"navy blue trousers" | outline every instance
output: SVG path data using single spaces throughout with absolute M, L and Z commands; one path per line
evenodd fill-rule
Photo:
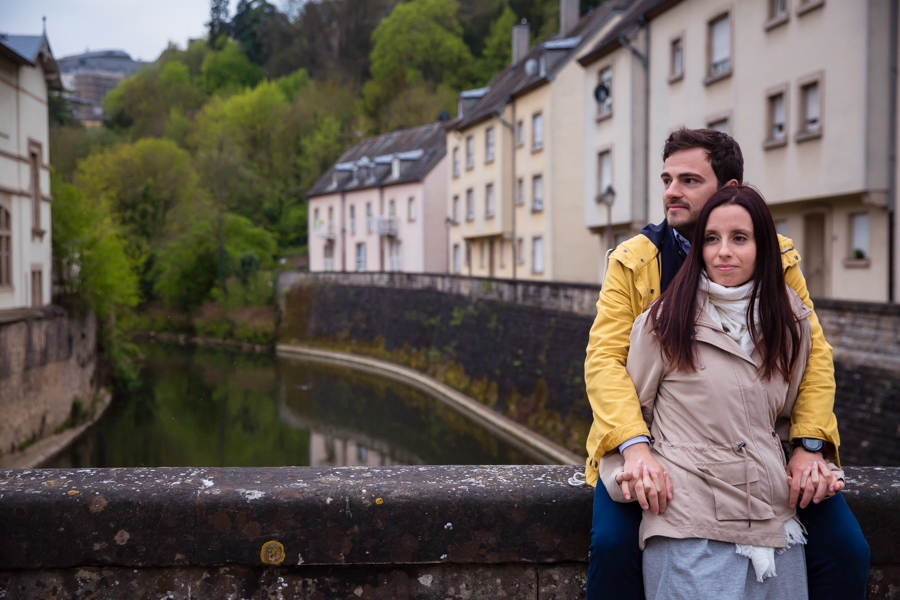
M 853 600 L 865 598 L 869 567 L 870 550 L 857 521 L 840 493 L 839 494 L 816 505 L 811 503 L 804 509 L 799 509 L 799 516 L 808 533 L 808 543 L 805 548 L 806 554 L 810 600 Z M 601 482 L 595 489 L 586 600 L 643 600 L 642 556 L 638 541 L 642 511 L 637 502 L 619 503 L 612 500 Z

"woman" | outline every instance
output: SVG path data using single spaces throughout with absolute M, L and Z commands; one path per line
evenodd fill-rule
M 600 460 L 600 475 L 613 500 L 624 501 L 661 489 L 673 490 L 667 505 L 644 511 L 640 531 L 646 598 L 717 598 L 808 598 L 803 533 L 790 502 L 782 442 L 786 443 L 791 413 L 809 354 L 811 311 L 784 282 L 780 250 L 772 217 L 763 198 L 749 186 L 726 186 L 712 196 L 701 212 L 691 249 L 683 268 L 661 298 L 634 322 L 627 365 L 652 435 L 651 451 L 666 471 L 622 473 L 623 459 L 618 453 Z M 843 488 L 843 474 L 833 465 L 818 463 L 805 474 L 816 486 L 824 476 L 831 496 Z

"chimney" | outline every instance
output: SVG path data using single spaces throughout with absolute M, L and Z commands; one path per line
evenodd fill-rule
M 530 41 L 530 27 L 526 20 L 522 19 L 520 23 L 515 24 L 512 29 L 512 64 L 516 64 L 526 56 L 528 52 Z
M 580 4 L 579 0 L 560 0 L 560 15 L 559 19 L 560 25 L 560 37 L 565 38 L 570 36 L 580 18 Z

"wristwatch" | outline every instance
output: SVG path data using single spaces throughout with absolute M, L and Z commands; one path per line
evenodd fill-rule
M 794 447 L 796 448 L 802 446 L 807 451 L 813 453 L 822 451 L 824 447 L 824 440 L 813 438 L 799 438 L 794 440 Z

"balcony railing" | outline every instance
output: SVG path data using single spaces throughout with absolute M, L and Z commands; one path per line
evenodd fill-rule
M 335 232 L 333 226 L 327 228 L 323 227 L 317 228 L 315 232 L 318 237 L 328 240 L 334 240 L 336 237 Z
M 395 217 L 388 217 L 380 216 L 376 218 L 376 228 L 379 236 L 387 236 L 396 237 L 398 232 L 398 219 Z

